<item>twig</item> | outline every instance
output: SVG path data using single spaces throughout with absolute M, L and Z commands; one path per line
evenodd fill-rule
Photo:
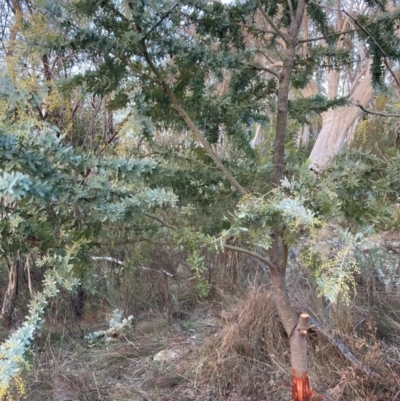
M 386 67 L 392 76 L 399 87 L 400 87 L 400 82 L 399 80 L 391 68 L 388 62 L 386 53 L 369 31 L 364 27 L 353 17 L 343 8 L 342 9 L 342 10 L 349 18 L 353 20 L 356 25 L 362 30 L 363 30 L 366 35 L 373 41 L 375 45 L 383 56 L 383 61 Z
M 371 110 L 366 108 L 360 104 L 356 103 L 353 103 L 355 107 L 356 106 L 360 108 L 360 109 L 366 113 L 379 116 L 386 117 L 391 117 L 400 118 L 400 114 L 388 113 L 380 112 Z
M 269 259 L 247 249 L 229 245 L 225 244 L 224 248 L 251 256 L 261 261 L 266 264 L 269 268 L 273 270 L 278 271 L 278 267 L 273 264 Z
M 352 30 L 348 30 L 324 36 L 317 37 L 313 38 L 305 39 L 300 39 L 298 40 L 298 44 L 315 41 L 321 40 L 325 40 L 327 38 L 339 36 L 350 33 L 354 33 L 359 31 L 359 29 L 350 29 Z
M 178 6 L 179 2 L 172 7 L 172 8 L 166 12 L 156 24 L 144 35 L 145 40 L 150 34 L 152 32 L 165 20 L 174 9 Z
M 33 293 L 31 277 L 30 264 L 30 255 L 29 253 L 26 257 L 26 262 L 25 267 L 27 272 L 28 282 L 28 287 L 31 299 L 32 297 L 33 299 Z
M 399 395 L 400 394 L 400 390 L 399 389 L 392 401 L 395 401 Z
M 134 343 L 127 339 L 127 338 L 124 334 L 123 337 L 127 342 L 128 343 L 133 346 L 136 350 L 140 350 L 139 349 Z
M 159 270 L 143 266 L 135 266 L 135 268 L 136 268 L 147 271 L 154 271 L 160 273 L 162 273 L 171 278 L 174 278 L 174 275 L 171 273 L 163 269 Z M 116 259 L 112 257 L 106 257 L 108 256 L 103 257 L 91 256 L 91 259 L 94 260 L 105 260 L 111 262 L 116 263 L 123 266 L 126 264 L 123 261 Z
M 247 63 L 249 64 L 243 63 L 242 63 L 243 65 L 251 68 L 257 70 L 265 71 L 279 78 L 280 74 L 275 71 L 266 67 L 258 66 L 253 64 Z
M 102 398 L 102 397 L 100 393 L 99 389 L 95 375 L 95 374 L 93 371 L 92 373 L 94 380 L 94 381 L 96 388 L 96 390 L 100 401 Z
M 170 230 L 175 231 L 175 228 L 167 223 L 166 223 L 160 218 L 154 215 L 148 213 L 144 213 L 144 216 L 151 218 L 159 222 L 164 226 L 167 228 L 172 229 Z
M 257 5 L 261 12 L 263 16 L 266 20 L 271 26 L 276 33 L 277 33 L 286 43 L 288 39 L 287 37 L 275 24 L 271 17 L 268 16 L 263 7 L 260 1 L 261 0 L 256 0 Z

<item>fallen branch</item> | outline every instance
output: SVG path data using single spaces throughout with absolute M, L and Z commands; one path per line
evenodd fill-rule
M 344 342 L 338 337 L 331 333 L 329 329 L 325 327 L 314 318 L 310 315 L 309 322 L 310 320 L 310 325 L 327 338 L 331 344 L 335 346 L 350 363 L 360 369 L 365 373 L 372 376 L 381 378 L 380 374 L 365 364 L 353 355 L 353 354 Z M 297 299 L 291 298 L 296 303 L 300 310 L 308 310 Z
M 359 368 L 365 373 L 369 375 L 377 377 L 381 377 L 378 372 L 377 372 L 365 364 L 353 355 L 353 354 L 344 342 L 339 338 L 330 333 L 329 329 L 324 328 L 324 326 L 315 319 L 310 316 L 310 322 L 313 327 L 320 333 L 324 335 L 329 341 L 333 345 L 338 349 L 339 349 L 342 354 L 350 363 Z
M 124 262 L 120 260 L 110 257 L 103 257 L 91 256 L 91 259 L 94 260 L 104 260 L 121 265 L 124 265 Z

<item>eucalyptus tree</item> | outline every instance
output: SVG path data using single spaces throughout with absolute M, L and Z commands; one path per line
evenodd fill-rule
M 341 149 L 344 142 L 351 143 L 359 120 L 361 116 L 373 99 L 373 95 L 385 92 L 388 86 L 399 86 L 399 81 L 393 70 L 398 58 L 399 38 L 397 27 L 400 12 L 392 2 L 358 2 L 336 1 L 335 6 L 329 9 L 333 12 L 337 32 L 341 33 L 336 39 L 334 47 L 338 51 L 342 51 L 347 48 L 352 60 L 346 68 L 327 70 L 326 75 L 327 94 L 330 98 L 336 96 L 340 92 L 349 97 L 349 104 L 340 108 L 331 109 L 322 114 L 322 127 L 310 156 L 311 163 L 316 170 L 324 168 Z

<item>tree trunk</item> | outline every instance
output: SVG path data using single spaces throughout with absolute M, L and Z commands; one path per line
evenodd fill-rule
M 291 358 L 292 387 L 292 401 L 313 401 L 317 395 L 311 388 L 308 374 L 307 343 L 307 334 L 309 323 L 309 314 L 301 314 L 299 318 L 291 304 L 285 280 L 287 260 L 287 247 L 283 240 L 278 236 L 276 236 L 271 247 L 270 258 L 276 269 L 270 269 L 270 275 L 274 299 L 280 319 L 289 338 Z
M 87 296 L 85 291 L 82 286 L 83 285 L 79 285 L 76 292 L 70 296 L 72 303 L 73 310 L 74 314 L 74 318 L 77 320 L 81 319 L 83 315 Z
M 290 81 L 294 65 L 295 49 L 298 41 L 298 37 L 300 29 L 305 12 L 305 0 L 300 0 L 297 6 L 296 15 L 293 16 L 292 21 L 287 34 L 281 32 L 280 35 L 284 39 L 286 47 L 283 62 L 283 67 L 279 79 L 277 115 L 275 141 L 274 144 L 274 169 L 272 181 L 274 185 L 279 186 L 280 182 L 283 177 L 284 159 L 284 147 L 287 127 L 288 109 L 288 101 L 290 86 Z
M 292 401 L 310 401 L 314 394 L 310 388 L 307 369 L 307 341 L 308 315 L 302 314 L 299 320 L 296 312 L 291 304 L 286 285 L 286 272 L 288 249 L 284 239 L 284 227 L 281 231 L 275 232 L 269 255 L 273 267 L 270 274 L 274 299 L 280 319 L 289 338 L 291 355 L 292 371 Z M 284 148 L 287 128 L 288 108 L 288 103 L 291 75 L 294 67 L 295 49 L 297 44 L 299 32 L 305 12 L 305 0 L 298 0 L 296 13 L 292 17 L 291 25 L 287 33 L 277 32 L 285 42 L 286 48 L 284 54 L 283 67 L 279 79 L 276 131 L 274 147 L 274 168 L 272 182 L 278 188 L 283 177 L 284 165 Z M 259 7 L 263 11 L 261 3 L 257 1 Z M 274 26 L 267 15 L 264 16 Z
M 310 126 L 306 123 L 301 129 L 298 135 L 296 142 L 297 147 L 303 146 L 307 146 L 309 142 L 310 136 Z M 318 89 L 316 85 L 316 84 L 311 81 L 310 81 L 305 88 L 301 90 L 302 96 L 305 98 L 313 96 L 317 94 L 318 93 Z
M 339 152 L 346 140 L 351 141 L 354 127 L 362 112 L 357 106 L 345 106 L 334 109 L 330 109 L 322 114 L 323 124 L 315 144 L 310 155 L 311 167 L 317 171 L 322 168 L 326 167 L 333 157 Z M 369 67 L 369 63 L 365 71 L 365 75 L 361 82 L 351 95 L 351 99 L 355 104 L 359 104 L 366 107 L 372 98 L 371 76 Z
M 11 0 L 11 3 L 8 4 L 10 5 L 11 4 L 15 19 L 15 20 L 10 30 L 8 41 L 8 43 L 5 50 L 6 56 L 10 58 L 14 56 L 15 45 L 20 24 L 21 14 L 21 8 L 19 2 L 19 0 Z
M 363 112 L 356 106 L 347 106 L 334 109 L 330 109 L 322 114 L 322 128 L 318 136 L 310 155 L 311 166 L 312 170 L 317 171 L 327 166 L 332 159 L 341 149 L 345 142 L 351 143 L 358 120 Z M 359 74 L 354 79 L 349 89 L 350 99 L 353 103 L 366 107 L 372 98 L 372 90 L 370 68 L 370 63 L 361 62 Z M 328 89 L 327 93 L 328 99 L 333 99 L 338 95 L 339 81 L 339 71 L 335 70 L 326 71 Z M 343 32 L 352 27 L 351 18 L 343 18 L 341 0 L 336 0 L 337 19 L 336 24 L 336 28 L 338 32 Z M 363 60 L 367 58 L 363 44 L 359 42 L 358 49 L 360 55 L 360 59 Z M 338 50 L 343 49 L 344 44 L 344 40 L 338 40 L 337 45 Z
M 0 320 L 3 326 L 9 328 L 11 323 L 12 314 L 14 310 L 17 293 L 18 285 L 18 280 L 19 260 L 16 260 L 8 264 L 8 286 L 4 297 L 0 316 Z
M 296 326 L 298 318 L 297 314 L 292 306 L 288 295 L 285 278 L 285 274 L 278 271 L 271 271 L 270 274 L 274 299 L 278 312 L 281 321 L 284 327 L 285 331 L 290 338 Z
M 281 74 L 279 80 L 278 96 L 277 115 L 276 130 L 274 146 L 274 169 L 272 182 L 275 186 L 279 186 L 280 182 L 283 177 L 284 159 L 284 147 L 286 135 L 288 112 L 288 99 L 290 87 L 290 82 L 291 74 L 293 69 L 295 52 L 295 44 L 292 39 L 288 41 L 285 53 L 284 62 Z
M 319 398 L 315 392 L 311 388 L 308 372 L 307 343 L 307 335 L 309 324 L 309 314 L 301 314 L 298 321 L 297 325 L 293 331 L 290 340 L 292 375 L 292 401 L 312 401 Z

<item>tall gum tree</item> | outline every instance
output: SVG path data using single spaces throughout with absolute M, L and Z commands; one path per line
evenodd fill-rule
M 348 105 L 335 108 L 331 108 L 321 114 L 322 120 L 322 126 L 310 155 L 311 168 L 316 171 L 326 167 L 333 157 L 341 150 L 343 145 L 346 141 L 350 142 L 358 120 L 362 112 L 356 105 Z M 328 69 L 326 72 L 326 79 L 327 95 L 328 99 L 332 99 L 338 96 L 339 87 L 347 87 L 351 103 L 366 107 L 372 99 L 373 92 L 371 83 L 370 62 L 366 55 L 364 44 L 359 41 L 358 43 L 352 41 L 351 46 L 358 46 L 358 60 L 352 74 L 346 74 L 346 68 L 341 71 L 338 69 Z M 345 41 L 345 33 L 357 28 L 351 18 L 343 14 L 342 8 L 347 7 L 346 1 L 336 0 L 335 7 L 331 10 L 336 16 L 336 32 L 343 34 L 338 39 L 335 46 L 338 51 L 343 50 Z M 341 75 L 348 75 L 341 78 Z M 354 10 L 349 10 L 352 14 Z
M 391 67 L 391 60 L 396 60 L 399 40 L 399 30 L 395 28 L 394 22 L 399 18 L 399 12 L 392 2 L 376 2 L 377 7 L 376 20 L 370 18 L 371 14 L 366 4 L 336 0 L 332 13 L 336 15 L 336 31 L 342 34 L 336 42 L 336 49 L 341 50 L 346 42 L 345 35 L 353 30 L 357 36 L 357 40 L 353 41 L 351 45 L 357 47 L 356 58 L 357 56 L 356 66 L 351 74 L 341 78 L 338 70 L 327 70 L 326 75 L 327 94 L 329 99 L 333 98 L 337 95 L 339 87 L 347 87 L 347 94 L 349 98 L 349 105 L 328 110 L 322 113 L 322 126 L 310 155 L 311 166 L 314 171 L 318 171 L 328 166 L 330 162 L 340 151 L 345 143 L 351 144 L 355 129 L 360 118 L 373 98 L 373 84 L 382 85 L 383 70 L 386 69 L 387 83 L 391 79 L 396 87 L 400 87 L 400 82 Z M 369 5 L 374 2 L 365 2 Z

